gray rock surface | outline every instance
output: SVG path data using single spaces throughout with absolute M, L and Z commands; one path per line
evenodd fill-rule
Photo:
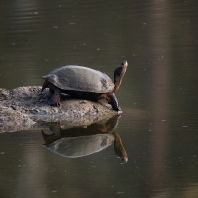
M 30 127 L 34 128 L 34 126 L 39 129 L 39 125 L 43 122 L 59 122 L 63 121 L 72 126 L 86 126 L 117 114 L 117 112 L 113 110 L 110 105 L 105 102 L 95 102 L 84 100 L 70 98 L 69 96 L 65 95 L 61 95 L 61 107 L 55 107 L 49 106 L 48 101 L 50 97 L 50 93 L 48 89 L 41 93 L 41 86 L 28 86 L 26 87 L 20 87 L 10 90 L 0 88 L 0 132 L 8 131 L 25 130 L 30 128 Z

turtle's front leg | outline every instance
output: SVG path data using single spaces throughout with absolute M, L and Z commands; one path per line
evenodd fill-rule
M 60 106 L 60 98 L 61 90 L 57 88 L 55 88 L 54 91 L 54 93 L 52 97 L 49 102 L 50 105 L 53 106 Z
M 110 103 L 113 109 L 114 110 L 120 112 L 118 113 L 122 113 L 121 109 L 118 105 L 118 101 L 114 93 L 110 94 L 112 93 L 107 93 L 109 94 L 102 94 L 97 98 L 100 99 L 106 99 L 108 102 L 109 105 Z
M 111 104 L 112 108 L 117 111 L 121 113 L 122 112 L 120 107 L 118 105 L 118 101 L 114 93 L 109 95 L 108 96 L 108 103 Z

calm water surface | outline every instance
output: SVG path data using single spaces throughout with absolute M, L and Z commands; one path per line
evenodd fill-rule
M 197 65 L 198 59 L 198 25 L 198 3 L 194 1 L 120 1 L 74 1 L 58 0 L 53 2 L 43 1 L 10 1 L 1 0 L 0 8 L 0 87 L 11 89 L 19 86 L 42 85 L 41 77 L 57 67 L 70 64 L 84 65 L 104 72 L 113 78 L 113 70 L 125 59 L 129 62 L 129 66 L 120 89 L 116 94 L 123 112 L 117 123 L 117 128 L 108 131 L 104 121 L 97 126 L 93 125 L 86 128 L 63 129 L 59 131 L 60 138 L 69 138 L 68 149 L 72 148 L 76 141 L 78 136 L 87 136 L 87 141 L 92 135 L 97 141 L 102 129 L 114 138 L 113 134 L 118 134 L 120 138 L 128 156 L 128 162 L 123 164 L 114 150 L 114 144 L 109 140 L 101 147 L 97 147 L 97 143 L 93 144 L 96 148 L 91 150 L 82 144 L 85 150 L 77 157 L 71 157 L 71 152 L 64 157 L 47 149 L 45 136 L 41 130 L 37 131 L 32 130 L 0 133 L 0 194 L 2 198 L 15 197 L 110 197 L 121 197 L 125 198 L 134 197 L 198 197 L 198 110 L 197 106 L 198 98 L 198 69 Z M 51 138 L 50 131 L 48 129 L 46 137 Z M 55 141 L 61 141 L 56 136 Z

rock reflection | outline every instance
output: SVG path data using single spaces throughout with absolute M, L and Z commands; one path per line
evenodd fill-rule
M 80 128 L 66 128 L 63 123 L 55 123 L 51 124 L 50 128 L 50 132 L 48 131 L 42 131 L 42 135 L 45 142 L 45 147 L 54 153 L 60 155 L 64 157 L 73 158 L 82 157 L 101 151 L 105 149 L 110 145 L 114 144 L 114 150 L 117 156 L 119 156 L 123 162 L 128 162 L 128 157 L 126 151 L 122 143 L 122 141 L 119 135 L 115 130 L 118 124 L 119 115 L 116 115 L 105 122 L 95 123 L 89 126 Z

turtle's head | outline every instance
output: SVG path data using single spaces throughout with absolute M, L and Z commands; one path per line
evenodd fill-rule
M 121 158 L 123 163 L 127 163 L 128 161 L 128 157 L 126 156 L 124 156 Z
M 125 68 L 129 67 L 128 66 L 128 63 L 125 59 L 121 64 L 120 67 Z
M 114 83 L 115 87 L 114 88 L 113 93 L 117 91 L 119 88 L 122 82 L 122 80 L 126 71 L 128 66 L 128 62 L 125 60 L 124 60 L 119 67 L 116 68 L 114 72 Z

